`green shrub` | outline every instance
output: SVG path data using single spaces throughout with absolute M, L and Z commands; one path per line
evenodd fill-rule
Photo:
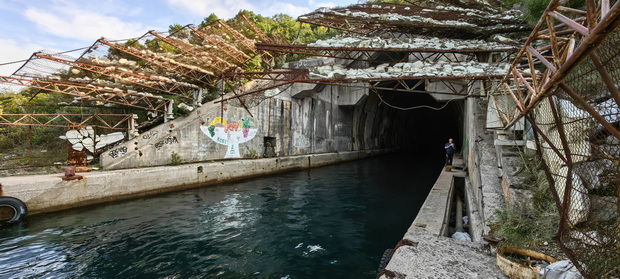
M 556 234 L 559 223 L 559 214 L 554 206 L 545 207 L 545 210 L 536 209 L 531 202 L 526 201 L 512 204 L 504 209 L 497 211 L 494 217 L 494 221 L 492 227 L 494 230 L 494 235 L 498 237 L 504 237 L 506 240 L 505 244 L 509 246 L 530 247 L 536 247 L 545 242 L 551 242 Z
M 254 159 L 258 158 L 259 156 L 257 151 L 253 149 L 249 149 L 248 147 L 247 153 L 244 156 L 244 157 Z
M 173 151 L 171 154 L 171 165 L 178 165 L 182 163 L 183 161 L 183 160 L 179 154 Z
M 525 175 L 531 176 L 527 179 L 532 182 L 528 190 L 532 192 L 532 197 L 528 200 L 516 201 L 510 204 L 506 208 L 497 211 L 493 217 L 492 223 L 493 235 L 506 238 L 506 245 L 512 246 L 529 247 L 536 247 L 545 242 L 551 242 L 557 233 L 557 229 L 559 225 L 559 214 L 550 190 L 548 182 L 541 168 L 540 157 L 533 155 L 522 154 Z

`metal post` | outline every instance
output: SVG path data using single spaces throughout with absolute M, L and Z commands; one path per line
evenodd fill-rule
M 30 143 L 29 156 L 29 163 L 32 168 L 33 164 L 33 141 L 32 136 L 33 138 L 33 133 L 32 118 L 30 118 L 30 124 L 32 125 L 29 125 L 29 139 Z

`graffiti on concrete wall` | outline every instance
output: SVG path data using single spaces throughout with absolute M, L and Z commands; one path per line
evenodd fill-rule
M 311 146 L 310 141 L 304 135 L 300 133 L 295 131 L 293 135 L 293 146 L 295 147 L 302 148 L 306 148 Z
M 127 154 L 127 147 L 124 146 L 110 151 L 109 156 L 113 158 L 118 158 L 116 157 L 123 156 L 126 152 Z
M 147 132 L 143 134 L 142 133 L 142 138 L 145 140 L 150 140 L 156 137 L 157 137 L 158 131 L 149 131 Z
M 159 141 L 154 145 L 157 150 L 159 150 L 162 146 L 177 143 L 179 143 L 178 139 L 174 136 L 170 137 L 167 137 L 167 138 L 160 141 Z
M 250 118 L 243 119 L 239 122 L 232 122 L 228 123 L 220 117 L 216 117 L 208 126 L 204 125 L 200 126 L 202 132 L 207 135 L 210 139 L 219 144 L 227 146 L 227 151 L 224 158 L 240 158 L 239 144 L 244 143 L 254 138 L 257 133 L 257 129 L 250 127 Z

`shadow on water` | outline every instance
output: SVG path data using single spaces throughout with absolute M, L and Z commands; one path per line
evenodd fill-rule
M 409 227 L 443 166 L 443 157 L 429 159 L 427 154 L 418 152 L 396 155 L 389 155 L 303 171 L 291 172 L 190 190 L 154 197 L 31 217 L 26 226 L 0 229 L 0 278 L 24 278 L 164 278 L 375 278 L 381 255 L 385 249 L 394 247 Z

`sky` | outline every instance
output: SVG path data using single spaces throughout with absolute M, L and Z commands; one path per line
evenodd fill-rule
M 198 24 L 213 12 L 221 19 L 228 19 L 236 15 L 239 10 L 244 9 L 266 16 L 282 13 L 295 17 L 312 11 L 320 7 L 345 6 L 358 3 L 358 0 L 0 0 L 0 76 L 9 76 L 23 63 L 8 63 L 27 59 L 35 52 L 43 50 L 62 51 L 74 50 L 92 45 L 96 40 L 102 37 L 111 40 L 128 39 L 138 37 L 150 30 L 166 31 L 171 24 Z

